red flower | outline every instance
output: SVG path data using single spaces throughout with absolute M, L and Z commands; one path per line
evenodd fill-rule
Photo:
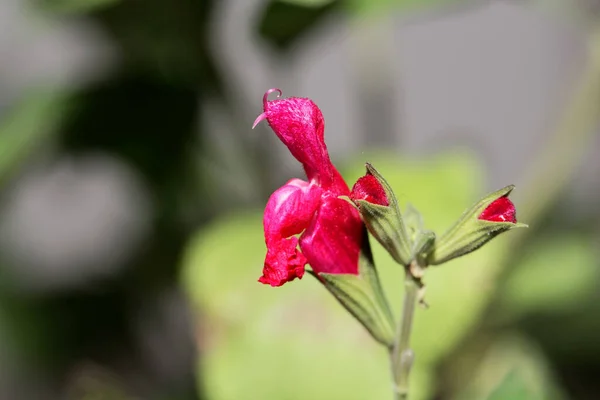
M 479 217 L 479 219 L 491 222 L 507 222 L 516 223 L 516 212 L 514 204 L 505 195 L 495 200 L 486 207 L 482 212 Z
M 354 185 L 351 192 L 350 197 L 353 201 L 360 200 L 364 200 L 370 203 L 383 206 L 389 206 L 389 201 L 382 185 L 372 174 L 368 173 L 366 175 L 358 179 Z
M 292 179 L 272 194 L 267 203 L 263 221 L 267 253 L 260 282 L 277 287 L 304 275 L 304 265 L 310 264 L 315 273 L 358 274 L 358 261 L 362 238 L 362 222 L 357 210 L 338 196 L 349 196 L 350 190 L 331 161 L 324 140 L 324 123 L 321 111 L 310 99 L 294 97 L 269 101 L 267 96 L 280 89 L 269 89 L 262 98 L 264 111 L 256 120 L 253 127 L 265 118 L 279 139 L 288 147 L 292 154 L 304 167 L 308 180 Z

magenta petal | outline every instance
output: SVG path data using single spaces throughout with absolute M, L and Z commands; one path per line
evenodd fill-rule
M 322 190 L 316 185 L 297 179 L 293 179 L 272 194 L 266 206 L 263 221 L 267 251 L 263 269 L 263 274 L 258 281 L 273 286 L 279 286 L 296 278 L 302 278 L 307 260 L 297 247 L 298 239 L 294 236 L 305 230 L 309 225 L 314 216 L 320 202 Z
M 491 203 L 483 211 L 479 217 L 480 220 L 484 220 L 492 222 L 507 222 L 516 223 L 516 210 L 514 205 L 511 200 L 506 197 L 500 197 Z
M 324 120 L 321 111 L 311 99 L 291 97 L 283 99 L 274 100 L 265 102 L 264 109 L 268 123 L 279 138 L 288 148 L 292 154 L 303 166 L 309 180 L 317 180 L 325 187 L 330 184 L 332 177 L 332 166 L 324 139 Z
M 259 278 L 259 282 L 276 287 L 280 286 L 297 278 L 301 279 L 304 274 L 307 260 L 297 247 L 298 239 L 296 236 L 286 239 L 282 239 L 271 243 L 268 249 L 264 264 L 262 276 Z
M 367 174 L 357 180 L 352 189 L 350 196 L 351 200 L 364 200 L 371 203 L 383 206 L 389 206 L 389 201 L 382 185 L 372 174 Z
M 358 262 L 363 236 L 363 226 L 358 211 L 346 201 L 335 197 L 326 197 L 323 202 L 310 226 L 300 238 L 300 247 L 312 268 L 317 273 L 352 274 L 358 274 Z
M 265 240 L 268 245 L 270 241 L 292 236 L 300 233 L 308 227 L 315 213 L 320 201 L 322 189 L 316 185 L 297 179 L 292 179 L 272 194 L 269 199 L 264 214 L 263 221 L 265 236 Z

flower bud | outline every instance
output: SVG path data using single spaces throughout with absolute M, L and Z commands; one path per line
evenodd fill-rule
M 501 233 L 517 227 L 527 227 L 527 224 L 517 223 L 515 205 L 507 198 L 514 188 L 514 184 L 487 195 L 466 212 L 462 216 L 455 225 L 436 241 L 433 249 L 428 256 L 428 264 L 437 265 L 469 253 L 477 249 Z
M 367 173 L 356 182 L 349 197 L 356 204 L 368 230 L 390 254 L 396 262 L 406 266 L 410 264 L 412 257 L 411 241 L 406 230 L 397 200 L 390 186 L 372 165 L 368 163 L 366 165 Z

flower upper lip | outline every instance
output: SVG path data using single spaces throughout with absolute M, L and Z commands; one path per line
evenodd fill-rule
M 286 145 L 291 153 L 302 165 L 309 180 L 317 180 L 321 186 L 326 187 L 335 183 L 336 178 L 324 139 L 324 120 L 321 111 L 311 99 L 298 97 L 293 97 L 282 99 L 267 100 L 270 94 L 276 92 L 281 96 L 281 89 L 270 89 L 263 97 L 263 113 L 256 118 L 254 124 L 260 123 L 262 120 L 266 120 L 280 140 Z

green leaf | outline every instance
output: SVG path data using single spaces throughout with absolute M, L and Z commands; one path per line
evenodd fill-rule
M 307 7 L 321 7 L 334 2 L 335 0 L 279 0 L 279 2 L 284 3 L 300 6 Z
M 555 313 L 573 310 L 585 303 L 597 290 L 597 280 L 600 275 L 597 266 L 598 253 L 592 238 L 573 234 L 568 236 L 559 236 L 547 237 L 535 242 L 527 251 L 519 265 L 514 268 L 500 295 L 500 303 L 504 312 L 514 317 L 540 312 Z
M 516 370 L 508 374 L 504 380 L 492 394 L 486 400 L 530 400 L 539 399 L 539 397 L 534 397 L 529 390 L 523 380 L 517 372 Z
M 3 119 L 0 125 L 0 147 L 1 151 L 0 158 L 0 187 L 8 180 L 28 158 L 35 151 L 50 137 L 55 133 L 64 115 L 66 100 L 66 94 L 57 90 L 40 90 L 29 93 L 14 106 Z
M 412 249 L 412 259 L 416 260 L 419 266 L 427 267 L 427 264 L 426 260 L 435 242 L 436 236 L 434 232 L 426 230 L 419 231 L 414 241 Z
M 267 4 L 261 18 L 257 29 L 260 36 L 280 51 L 291 50 L 302 36 L 313 28 L 328 15 L 345 6 L 348 11 L 361 17 L 365 15 L 377 14 L 396 11 L 404 12 L 427 9 L 434 7 L 449 6 L 466 2 L 465 0 L 341 0 L 271 0 Z
M 412 204 L 408 203 L 403 214 L 403 218 L 406 225 L 407 232 L 409 236 L 411 241 L 416 241 L 418 237 L 421 232 L 425 231 L 424 219 L 422 215 Z
M 329 1 L 302 1 L 276 0 L 269 2 L 260 20 L 258 28 L 258 32 L 261 37 L 280 51 L 288 50 L 294 46 L 298 39 L 339 6 L 341 0 Z
M 66 398 L 72 400 L 140 400 L 129 394 L 120 378 L 115 376 L 109 371 L 99 366 L 93 365 L 83 365 L 78 368 L 74 375 L 67 383 L 67 393 Z
M 426 9 L 436 7 L 448 6 L 462 3 L 466 0 L 349 0 L 350 7 L 353 12 L 360 15 L 396 11 L 403 12 L 407 12 Z
M 523 336 L 512 334 L 507 334 L 496 338 L 491 344 L 471 350 L 475 353 L 468 358 L 478 363 L 475 367 L 455 369 L 454 380 L 462 383 L 456 388 L 457 392 L 453 398 L 457 400 L 470 400 L 475 399 L 498 400 L 560 400 L 564 399 L 548 361 L 544 354 L 536 345 Z M 462 363 L 470 363 L 463 359 Z
M 122 0 L 41 0 L 41 5 L 45 10 L 56 13 L 65 14 L 87 13 L 99 10 L 100 9 L 118 4 Z

